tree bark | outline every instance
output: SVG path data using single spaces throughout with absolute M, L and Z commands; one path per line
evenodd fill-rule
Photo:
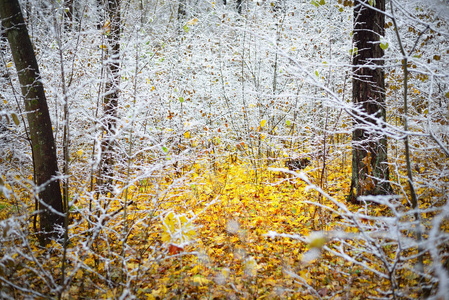
M 71 26 L 72 26 L 74 13 L 74 1 L 72 0 L 67 0 L 63 2 L 64 8 L 64 26 L 67 31 Z
M 236 6 L 237 10 L 240 15 L 242 14 L 242 0 L 237 0 L 236 2 Z
M 385 15 L 381 12 L 385 11 L 385 0 L 378 0 L 372 1 L 373 6 L 380 11 L 373 9 L 368 0 L 356 0 L 354 8 L 353 53 L 353 101 L 358 111 L 354 113 L 353 123 L 354 127 L 352 141 L 352 178 L 350 191 L 348 199 L 354 202 L 358 196 L 367 195 L 380 195 L 391 194 L 392 190 L 389 180 L 389 171 L 387 153 L 387 138 L 381 131 L 383 125 L 379 125 L 379 121 L 386 122 L 385 83 L 385 75 L 382 67 L 384 63 L 383 58 L 384 52 L 380 46 L 380 37 L 384 35 Z M 363 111 L 366 115 L 360 115 Z
M 103 129 L 106 133 L 101 145 L 102 152 L 102 156 L 100 188 L 100 192 L 106 194 L 112 191 L 114 163 L 115 165 L 114 154 L 114 144 L 117 120 L 117 110 L 119 94 L 120 74 L 120 25 L 121 21 L 120 12 L 120 0 L 109 0 L 105 3 L 110 24 L 109 32 L 106 32 L 106 38 L 108 43 L 107 54 L 106 72 L 107 76 L 107 81 L 105 85 L 105 93 L 103 99 L 104 114 L 102 122 L 103 124 Z
M 183 20 L 186 16 L 186 0 L 179 0 L 178 7 L 178 12 L 177 16 L 178 20 Z
M 55 143 L 53 135 L 51 121 L 41 78 L 33 48 L 24 20 L 18 0 L 0 0 L 0 13 L 2 24 L 6 31 L 21 86 L 29 126 L 35 172 L 35 181 L 39 188 L 39 209 L 41 235 L 41 242 L 45 243 L 50 236 L 54 236 L 56 226 L 63 226 L 64 220 L 62 199 L 59 179 L 57 179 L 58 171 Z

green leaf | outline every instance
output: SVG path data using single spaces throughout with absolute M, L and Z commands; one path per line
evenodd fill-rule
M 389 46 L 388 42 L 384 43 L 380 43 L 380 46 L 382 50 L 386 50 L 388 47 Z
M 290 120 L 287 120 L 286 123 L 287 126 L 290 126 L 291 122 Z
M 312 0 L 311 3 L 313 5 L 317 7 L 319 7 L 321 5 L 325 5 L 325 0 L 320 0 L 318 3 L 316 0 Z
M 354 48 L 349 50 L 350 55 L 357 55 L 358 53 L 358 49 L 359 48 L 355 47 Z
M 11 116 L 16 126 L 17 126 L 21 123 L 20 122 L 17 115 L 14 113 L 12 113 Z
M 183 26 L 183 28 L 186 33 L 189 32 L 189 27 L 187 25 L 187 24 Z
M 325 237 L 316 237 L 309 243 L 308 247 L 311 248 L 318 248 L 320 249 L 326 244 L 327 240 Z
M 179 100 L 182 104 L 184 102 L 184 98 L 183 97 L 179 97 Z
M 317 70 L 316 69 L 315 74 L 318 78 L 319 76 L 319 74 Z
M 368 2 L 370 6 L 375 6 L 376 5 L 376 1 L 374 0 L 369 0 Z
M 168 149 L 164 146 L 163 145 L 162 149 L 166 154 L 168 151 Z

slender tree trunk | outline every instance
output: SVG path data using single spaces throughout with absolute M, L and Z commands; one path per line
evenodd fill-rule
M 385 11 L 385 0 L 379 0 L 373 1 L 374 7 L 381 11 L 372 10 L 368 0 L 356 0 L 354 10 L 354 22 L 353 41 L 354 45 L 353 58 L 353 101 L 358 110 L 362 111 L 368 115 L 363 116 L 356 112 L 353 120 L 354 128 L 352 140 L 353 146 L 352 171 L 352 178 L 349 199 L 354 202 L 359 195 L 375 195 L 390 194 L 392 190 L 389 180 L 389 170 L 387 156 L 387 139 L 379 127 L 378 120 L 386 122 L 385 85 L 384 81 L 383 58 L 384 53 L 380 45 L 380 37 L 384 35 L 385 15 L 381 12 Z
M 409 141 L 409 137 L 407 133 L 404 139 L 405 155 L 407 174 L 410 192 L 412 209 L 415 210 L 414 216 L 416 224 L 415 231 L 418 244 L 417 250 L 419 254 L 417 258 L 416 270 L 419 271 L 420 275 L 421 296 L 424 298 L 428 298 L 432 289 L 424 283 L 427 281 L 424 275 L 424 255 L 425 253 L 423 243 L 422 245 L 423 236 L 421 228 L 421 216 L 419 210 L 419 204 L 413 180 L 413 176 L 411 164 Z M 409 54 L 406 53 L 399 31 L 394 12 L 393 3 L 390 3 L 392 18 L 401 53 L 403 54 L 402 67 L 404 73 L 403 92 L 404 128 L 404 132 L 409 132 L 408 121 L 408 78 L 409 74 L 408 67 L 408 60 Z
M 120 12 L 120 0 L 109 0 L 106 4 L 107 13 L 109 20 L 110 28 L 106 28 L 106 36 L 108 45 L 106 58 L 107 58 L 106 68 L 107 80 L 105 87 L 105 93 L 103 98 L 104 116 L 102 121 L 103 125 L 103 129 L 106 133 L 101 143 L 102 153 L 100 191 L 105 194 L 112 192 L 113 176 L 114 172 L 114 144 L 117 119 L 117 110 L 119 94 L 120 74 L 120 25 L 121 21 Z
M 51 122 L 43 86 L 33 48 L 23 17 L 18 0 L 0 0 L 0 15 L 2 20 L 2 24 L 6 31 L 21 86 L 29 126 L 35 172 L 35 181 L 39 188 L 38 196 L 39 198 L 41 241 L 43 243 L 48 240 L 49 236 L 54 235 L 54 230 L 57 225 L 63 226 L 64 219 L 63 212 L 63 206 L 59 181 L 56 177 L 58 174 L 58 169 L 55 144 L 53 135 Z

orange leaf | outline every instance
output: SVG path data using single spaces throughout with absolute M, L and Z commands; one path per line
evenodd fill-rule
M 170 244 L 168 250 L 169 248 L 169 254 L 171 255 L 175 255 L 183 251 L 184 249 L 180 247 Z

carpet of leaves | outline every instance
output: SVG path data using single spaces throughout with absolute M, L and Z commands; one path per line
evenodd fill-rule
M 166 203 L 167 207 L 181 213 L 191 211 L 199 216 L 195 223 L 197 229 L 196 242 L 183 250 L 195 251 L 197 255 L 178 256 L 164 261 L 153 275 L 158 278 L 156 286 L 147 289 L 143 288 L 138 291 L 149 298 L 176 298 L 180 296 L 207 299 L 219 299 L 223 298 L 238 299 L 282 299 L 287 298 L 296 299 L 337 298 L 365 299 L 368 295 L 376 296 L 377 292 L 373 290 L 372 275 L 344 260 L 325 253 L 311 261 L 304 263 L 303 254 L 308 251 L 309 245 L 287 238 L 270 238 L 265 235 L 270 231 L 307 236 L 315 231 L 332 230 L 339 225 L 339 217 L 304 201 L 314 201 L 333 207 L 331 203 L 319 196 L 316 191 L 308 190 L 304 182 L 279 172 L 272 172 L 266 168 L 257 171 L 260 175 L 259 182 L 255 183 L 255 173 L 252 165 L 242 164 L 222 164 L 213 168 L 197 177 L 198 171 L 193 172 L 196 183 L 175 192 L 176 196 Z M 330 194 L 343 200 L 347 191 L 349 168 L 340 166 L 338 170 L 329 169 L 329 175 L 325 181 L 320 181 L 322 171 L 311 166 L 305 170 L 311 180 L 325 185 Z M 289 276 L 296 273 L 301 279 Z M 376 287 L 385 283 L 377 282 Z M 207 205 L 216 199 L 213 205 Z M 177 254 L 176 248 L 172 254 Z
M 341 217 L 308 202 L 315 202 L 330 207 L 334 205 L 299 179 L 265 167 L 257 169 L 248 163 L 223 162 L 218 164 L 206 159 L 190 166 L 184 176 L 187 180 L 173 188 L 161 199 L 156 210 L 150 196 L 154 187 L 142 181 L 128 190 L 134 203 L 128 208 L 126 225 L 129 229 L 125 247 L 122 241 L 124 223 L 121 214 L 113 213 L 101 220 L 105 228 L 90 247 L 78 247 L 76 251 L 71 246 L 86 244 L 89 228 L 86 216 L 75 212 L 72 217 L 71 237 L 67 252 L 67 276 L 74 277 L 61 298 L 68 299 L 102 298 L 107 299 L 119 298 L 123 293 L 123 281 L 133 288 L 129 293 L 140 299 L 287 299 L 362 299 L 379 296 L 378 291 L 388 290 L 389 282 L 378 278 L 360 267 L 324 251 L 311 259 L 303 259 L 312 246 L 294 239 L 266 236 L 269 231 L 307 236 L 319 231 L 328 231 L 342 228 Z M 23 263 L 12 266 L 11 278 L 29 283 L 30 287 L 40 288 L 46 278 L 37 276 L 28 270 L 30 265 L 39 264 L 54 278 L 60 278 L 62 246 L 56 242 L 40 249 L 36 239 L 26 251 L 34 252 L 35 262 Z M 336 199 L 340 199 L 354 212 L 360 207 L 343 201 L 348 190 L 350 168 L 345 164 L 328 165 L 324 174 L 316 162 L 304 170 L 310 180 L 324 189 Z M 186 233 L 190 242 L 182 245 L 171 244 L 163 223 L 168 211 L 172 222 L 174 215 L 181 215 L 180 221 L 193 220 Z M 122 202 L 118 200 L 109 207 L 112 212 L 119 211 Z M 387 214 L 386 210 L 378 206 L 372 213 Z M 413 284 L 413 274 L 405 275 L 410 279 L 402 284 Z M 168 186 L 177 179 L 173 177 L 164 181 Z M 80 197 L 77 206 L 87 206 Z M 373 269 L 382 268 L 373 259 Z

